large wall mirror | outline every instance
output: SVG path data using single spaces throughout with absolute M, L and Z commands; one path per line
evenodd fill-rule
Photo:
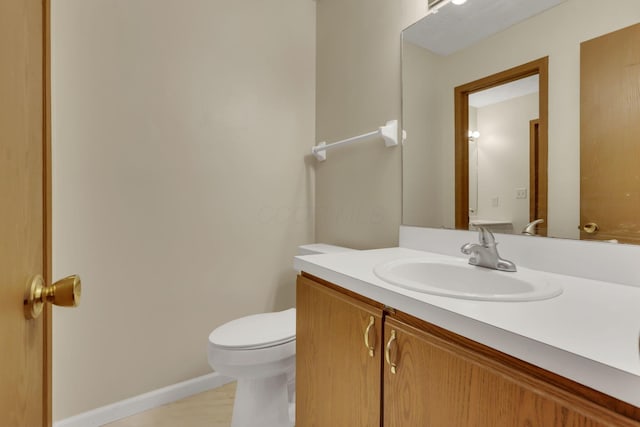
M 540 220 L 535 228 L 529 227 L 535 234 L 562 238 L 608 240 L 623 243 L 640 243 L 640 23 L 640 2 L 636 0 L 612 0 L 604 3 L 591 0 L 469 0 L 460 6 L 444 0 L 433 2 L 437 9 L 402 32 L 403 127 L 408 136 L 403 148 L 403 224 L 427 227 L 473 229 L 474 225 L 485 225 L 498 232 L 522 233 L 530 222 Z

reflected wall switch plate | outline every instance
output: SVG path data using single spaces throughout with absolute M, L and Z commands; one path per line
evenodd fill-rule
M 499 197 L 497 196 L 493 197 L 492 196 L 491 201 L 492 207 L 499 207 Z
M 526 199 L 527 197 L 527 189 L 525 188 L 517 188 L 516 191 L 516 199 Z

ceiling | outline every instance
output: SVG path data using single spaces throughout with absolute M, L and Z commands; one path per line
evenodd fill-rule
M 484 90 L 470 94 L 468 98 L 469 106 L 479 108 L 522 96 L 539 92 L 539 74 L 531 76 Z
M 469 0 L 462 5 L 455 5 L 446 0 L 435 14 L 432 9 L 427 16 L 403 31 L 403 40 L 408 41 L 440 55 L 448 55 L 470 46 L 491 35 L 497 33 L 546 10 L 566 1 L 567 0 Z

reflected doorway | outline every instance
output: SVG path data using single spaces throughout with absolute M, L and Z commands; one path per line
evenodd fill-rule
M 511 232 L 520 233 L 528 223 L 537 219 L 545 220 L 535 228 L 538 235 L 546 235 L 547 223 L 547 140 L 548 58 L 545 57 L 455 88 L 455 220 L 457 229 L 468 229 L 480 224 L 487 224 L 499 232 Z

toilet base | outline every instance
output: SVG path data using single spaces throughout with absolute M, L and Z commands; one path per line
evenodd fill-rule
M 265 378 L 238 379 L 237 384 L 231 427 L 290 427 L 294 425 L 290 418 L 287 373 Z

